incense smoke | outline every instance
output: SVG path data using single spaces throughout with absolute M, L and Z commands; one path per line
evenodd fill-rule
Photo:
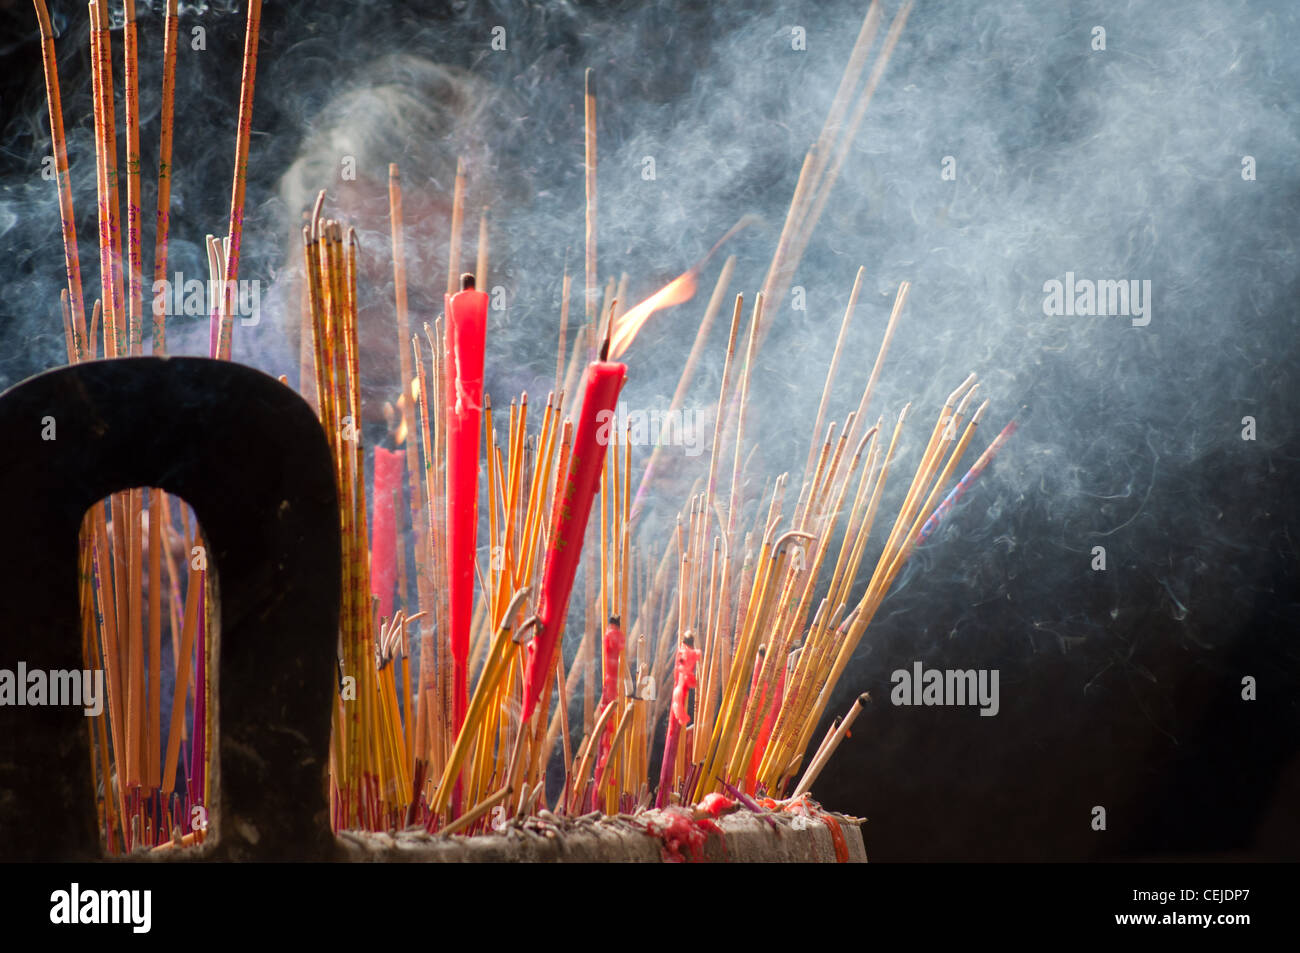
M 968 465 L 1024 403 L 1034 414 L 905 570 L 843 679 L 829 716 L 866 688 L 878 698 L 856 751 L 831 764 L 824 783 L 867 813 L 909 804 L 938 815 L 958 778 L 994 817 L 1010 813 L 997 792 L 1014 777 L 1038 777 L 1046 806 L 1014 809 L 1042 842 L 1066 843 L 1074 855 L 1156 849 L 1163 835 L 1132 825 L 1104 848 L 1069 828 L 1064 803 L 1081 782 L 1067 753 L 1043 763 L 1033 751 L 1092 751 L 1086 727 L 1113 717 L 1135 740 L 1106 750 L 1116 778 L 1195 740 L 1207 697 L 1268 662 L 1295 675 L 1295 647 L 1253 640 L 1295 618 L 1295 600 L 1272 594 L 1296 559 L 1294 511 L 1278 509 L 1295 466 L 1297 149 L 1297 9 L 1290 3 L 1192 2 L 1183 5 L 986 3 L 919 3 L 903 33 L 794 283 L 802 294 L 767 303 L 771 327 L 751 387 L 756 480 L 802 466 L 826 366 L 857 267 L 867 279 L 832 398 L 832 420 L 856 408 L 899 282 L 913 287 L 868 417 L 891 419 L 911 399 L 914 420 L 874 537 L 882 541 L 942 398 L 973 369 L 991 406 L 964 462 Z M 261 327 L 235 329 L 235 358 L 296 379 L 296 299 L 288 291 L 301 251 L 295 235 L 316 188 L 358 228 L 364 253 L 363 311 L 391 325 L 386 163 L 403 165 L 414 331 L 439 313 L 446 276 L 446 213 L 458 153 L 471 165 L 462 265 L 472 268 L 480 207 L 490 202 L 491 287 L 503 288 L 505 311 L 491 311 L 486 386 L 500 406 L 526 388 L 538 406 L 553 383 L 561 272 L 575 276 L 569 335 L 582 321 L 582 70 L 593 66 L 599 79 L 601 280 L 627 272 L 632 305 L 689 267 L 745 212 L 764 218 L 727 247 L 738 259 L 730 296 L 760 287 L 804 154 L 824 120 L 867 4 L 798 2 L 745 5 L 460 3 L 444 14 L 405 4 L 287 4 L 265 10 L 242 276 L 266 281 Z M 57 302 L 63 271 L 54 183 L 39 175 L 49 136 L 33 17 L 17 18 L 0 47 L 19 67 L 5 85 L 0 192 L 0 387 L 63 361 Z M 170 271 L 207 281 L 203 235 L 225 230 L 243 18 L 226 2 L 182 9 Z M 88 310 L 99 289 L 84 9 L 53 3 Z M 666 411 L 722 257 L 705 268 L 694 300 L 653 317 L 625 356 L 631 375 L 623 399 L 634 412 Z M 949 711 L 886 710 L 889 672 L 919 658 L 929 667 L 1001 669 L 1001 715 L 973 729 Z M 1147 326 L 1113 314 L 1044 314 L 1045 284 L 1066 275 L 1149 283 Z M 145 208 L 152 210 L 159 39 L 158 3 L 140 4 Z M 707 459 L 669 446 L 673 459 L 641 534 L 654 553 Z M 711 409 L 720 377 L 729 306 L 721 314 L 687 405 Z M 990 847 L 968 830 L 922 855 L 1038 856 L 1033 847 Z M 206 318 L 175 317 L 167 330 L 177 352 L 206 350 Z M 1155 811 L 1136 782 L 1079 796 L 1129 804 L 1140 820 Z M 394 400 L 395 355 L 377 357 L 368 401 Z M 378 102 L 407 118 L 408 127 L 361 129 L 361 117 Z M 401 105 L 411 89 L 424 89 L 425 116 Z M 894 785 L 862 796 L 860 774 Z M 186 47 L 193 27 L 206 27 L 206 50 Z M 354 138 L 329 138 L 347 115 Z M 495 26 L 504 27 L 505 50 L 491 48 Z M 1245 416 L 1256 420 L 1254 440 L 1242 440 Z

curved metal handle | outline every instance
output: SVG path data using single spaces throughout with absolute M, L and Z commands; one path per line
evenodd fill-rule
M 81 670 L 77 535 L 86 509 L 115 491 L 149 485 L 183 497 L 193 508 L 204 530 L 220 606 L 209 623 L 216 638 L 217 757 L 212 768 L 217 859 L 312 859 L 330 856 L 334 842 L 329 826 L 327 788 L 328 750 L 341 584 L 338 504 L 329 448 L 315 412 L 294 392 L 266 374 L 233 363 L 195 358 L 129 358 L 79 364 L 35 376 L 0 397 L 0 668 Z M 0 860 L 63 860 L 100 858 L 84 715 L 79 707 L 0 707 Z

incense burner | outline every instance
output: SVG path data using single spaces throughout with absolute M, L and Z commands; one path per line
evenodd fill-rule
M 817 813 L 810 817 L 739 812 L 718 819 L 693 821 L 682 807 L 610 817 L 559 818 L 545 811 L 505 822 L 474 838 L 426 834 L 422 831 L 332 834 L 328 824 L 327 765 L 341 582 L 338 507 L 327 442 L 312 408 L 293 391 L 265 374 L 230 362 L 191 358 L 130 358 L 77 364 L 37 376 L 0 396 L 0 436 L 19 449 L 0 471 L 0 490 L 26 504 L 13 510 L 9 538 L 40 543 L 0 548 L 0 589 L 10 610 L 4 646 L 31 669 L 68 670 L 81 668 L 76 546 L 83 513 L 110 493 L 137 486 L 157 486 L 188 500 L 206 530 L 217 599 L 212 625 L 219 665 L 213 674 L 218 708 L 213 782 L 215 843 L 196 850 L 130 855 L 158 860 L 525 861 L 652 861 L 686 859 L 746 861 L 866 861 L 858 820 Z M 91 759 L 80 708 L 0 706 L 0 856 L 7 860 L 98 859 L 102 856 L 95 819 Z

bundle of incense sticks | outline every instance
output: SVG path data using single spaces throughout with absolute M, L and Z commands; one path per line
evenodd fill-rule
M 207 776 L 210 646 L 206 631 L 206 557 L 199 528 L 186 507 L 157 490 L 137 489 L 115 494 L 86 513 L 81 540 L 81 598 L 86 665 L 105 670 L 109 698 L 103 714 L 88 720 L 93 766 L 100 790 L 98 809 L 108 851 L 119 852 L 174 840 L 201 841 L 206 826 Z M 52 26 L 44 0 L 33 0 L 41 36 L 68 287 L 61 299 L 68 362 L 144 354 L 143 236 L 137 26 L 133 0 L 125 0 L 121 72 L 124 109 L 125 215 L 121 203 L 113 57 L 109 12 L 104 0 L 89 2 L 90 46 L 100 261 L 100 293 L 87 324 Z M 153 272 L 156 280 L 166 276 L 178 6 L 170 0 L 165 11 Z M 241 123 L 229 236 L 222 244 L 223 262 L 237 264 L 257 36 L 258 2 L 250 3 L 245 69 L 241 87 Z M 163 304 L 155 300 L 150 352 L 167 353 Z M 164 727 L 164 661 L 170 659 L 170 714 Z
M 901 282 L 866 387 L 842 420 L 832 415 L 834 382 L 864 279 L 859 269 L 833 346 L 802 472 L 771 476 L 758 496 L 748 415 L 757 357 L 770 324 L 763 307 L 789 287 L 911 8 L 906 2 L 894 18 L 864 84 L 862 79 L 882 19 L 871 3 L 821 134 L 805 158 L 764 284 L 751 303 L 734 296 L 709 460 L 668 533 L 639 532 L 643 503 L 655 488 L 659 448 L 635 478 L 631 434 L 611 423 L 620 390 L 638 364 L 619 362 L 654 312 L 690 299 L 707 258 L 634 308 L 622 309 L 629 277 L 600 286 L 596 241 L 596 87 L 589 71 L 585 86 L 585 320 L 568 343 L 571 278 L 564 275 L 554 390 L 531 421 L 527 393 L 512 398 L 504 416 L 482 389 L 488 270 L 488 219 L 480 215 L 476 270 L 460 274 L 467 170 L 459 166 L 454 186 L 445 314 L 412 333 L 407 297 L 400 171 L 390 166 L 391 245 L 403 391 L 395 401 L 397 453 L 376 446 L 373 483 L 366 483 L 357 325 L 357 237 L 349 225 L 322 217 L 323 191 L 304 229 L 303 393 L 316 407 L 334 459 L 344 552 L 338 688 L 329 761 L 334 828 L 383 830 L 418 824 L 431 831 L 474 833 L 544 807 L 559 813 L 620 812 L 725 794 L 747 802 L 805 795 L 863 707 L 863 695 L 815 748 L 812 737 L 863 634 L 910 555 L 1010 435 L 1010 426 L 960 482 L 952 480 L 985 411 L 973 373 L 954 389 L 915 444 L 918 456 L 900 499 L 892 489 L 911 407 L 867 426 L 870 403 L 909 292 Z M 111 852 L 202 841 L 212 723 L 206 565 L 201 531 L 186 506 L 157 492 L 132 489 L 88 512 L 80 549 L 86 665 L 107 671 L 107 713 L 88 722 L 105 841 Z M 97 358 L 101 319 L 104 357 L 143 353 L 135 10 L 126 0 L 127 241 L 122 251 L 111 52 L 104 0 L 91 1 L 101 294 L 86 325 L 52 33 L 43 0 L 34 0 L 41 26 L 68 279 L 62 303 L 69 361 Z M 210 269 L 224 291 L 212 305 L 212 357 L 229 359 L 257 55 L 259 4 L 249 4 L 230 215 L 225 236 L 208 238 Z M 154 275 L 166 275 L 176 16 L 174 0 L 166 13 Z M 728 294 L 735 260 L 722 267 L 671 405 L 680 407 Z M 169 731 L 162 735 L 163 661 L 172 666 Z M 166 353 L 163 314 L 155 307 L 151 353 Z M 486 562 L 479 541 L 479 511 L 486 510 Z M 884 508 L 888 533 L 872 535 Z

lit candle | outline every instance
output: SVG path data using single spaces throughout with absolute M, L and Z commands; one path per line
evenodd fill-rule
M 524 719 L 530 718 L 540 697 L 547 675 L 552 668 L 581 551 L 582 542 L 595 493 L 598 486 L 611 434 L 614 428 L 615 407 L 626 377 L 627 365 L 607 360 L 609 344 L 608 335 L 599 358 L 587 367 L 583 388 L 583 398 L 567 473 L 564 480 L 558 518 L 545 557 L 536 636 L 529 644 Z
M 457 732 L 463 724 L 468 704 L 468 664 L 476 553 L 478 479 L 486 321 L 488 295 L 475 289 L 474 275 L 466 274 L 461 277 L 461 292 L 446 298 L 447 331 L 446 350 L 447 385 L 446 400 L 447 450 L 446 495 L 447 516 L 446 557 L 449 594 L 449 639 L 453 670 L 453 716 Z

